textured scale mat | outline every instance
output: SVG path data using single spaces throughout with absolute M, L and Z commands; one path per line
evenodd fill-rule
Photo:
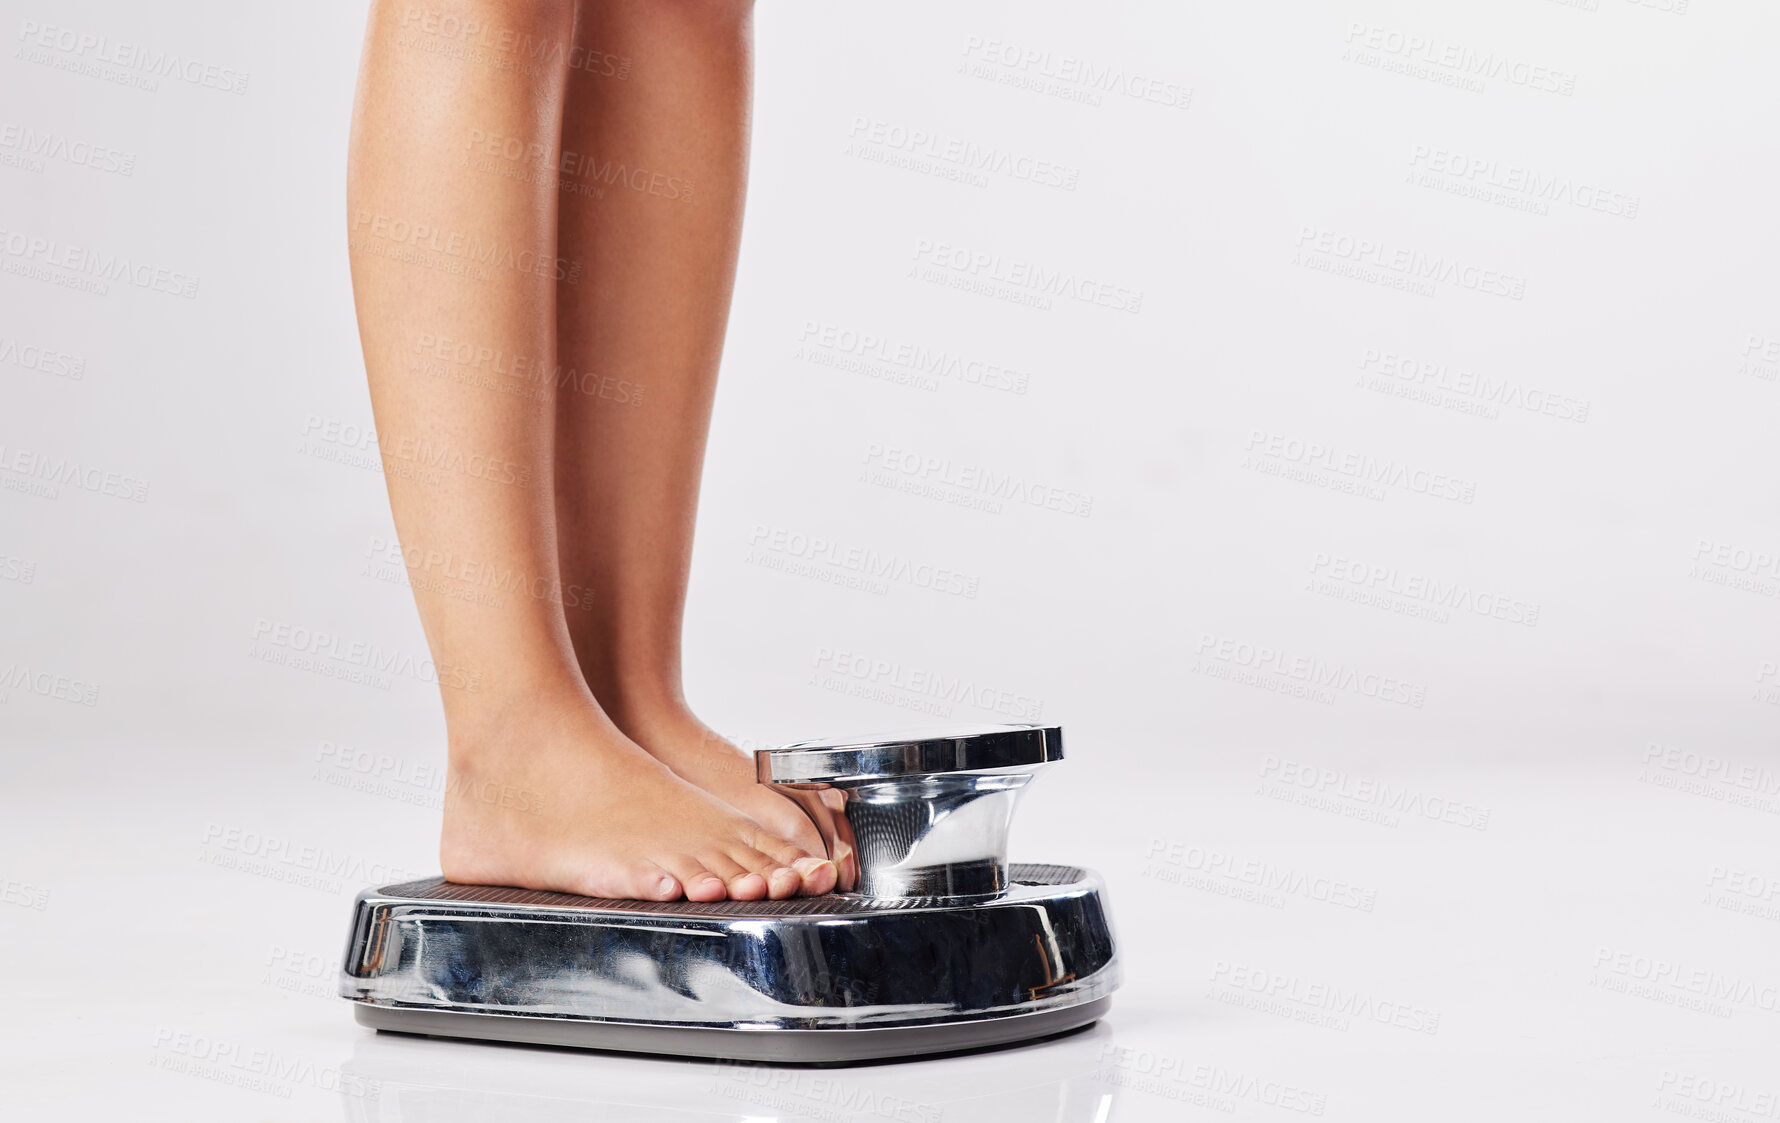
M 870 913 L 896 909 L 929 907 L 946 902 L 932 898 L 886 899 L 836 895 L 794 898 L 780 901 L 658 902 L 593 898 L 561 893 L 502 887 L 454 884 L 437 877 L 383 887 L 377 891 L 380 896 L 425 901 L 452 901 L 505 906 L 687 916 L 773 916 Z M 1061 865 L 1012 863 L 1009 876 L 1016 885 L 1061 886 L 1083 879 L 1081 868 Z

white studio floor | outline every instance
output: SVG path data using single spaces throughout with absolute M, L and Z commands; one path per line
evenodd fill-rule
M 172 781 L 158 753 L 110 746 L 11 759 L 0 812 L 6 893 L 0 923 L 11 1015 L 0 1020 L 0 1072 L 11 1118 L 99 1118 L 254 1121 L 345 1120 L 1038 1120 L 1076 1123 L 1213 1118 L 1637 1120 L 1700 1117 L 1754 1123 L 1780 1113 L 1780 957 L 1773 826 L 1780 804 L 1757 795 L 1762 774 L 1633 752 L 1620 768 L 1422 776 L 1391 812 L 1349 776 L 1325 784 L 1320 803 L 1302 794 L 1306 777 L 1271 762 L 1173 797 L 1171 828 L 1149 834 L 1125 818 L 1048 854 L 1033 835 L 1016 836 L 1015 857 L 1085 861 L 1106 876 L 1127 977 L 1109 1018 L 1079 1035 L 1017 1049 L 929 1061 L 822 1070 L 762 1068 L 378 1035 L 358 1027 L 333 988 L 351 900 L 363 881 L 402 879 L 429 853 L 427 809 L 395 806 L 395 793 L 344 790 L 325 771 L 240 762 Z M 1139 792 L 1132 821 L 1151 809 Z

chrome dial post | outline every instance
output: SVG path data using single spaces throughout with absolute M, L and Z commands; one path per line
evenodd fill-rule
M 1063 757 L 1061 731 L 1059 727 L 995 726 L 968 733 L 878 741 L 807 741 L 756 754 L 760 782 L 780 787 L 839 791 L 860 865 L 859 895 L 883 899 L 922 898 L 963 901 L 993 898 L 1008 890 L 1007 835 L 1018 797 L 1039 769 Z

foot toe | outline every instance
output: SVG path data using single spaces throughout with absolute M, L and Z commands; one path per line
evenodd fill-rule
M 820 791 L 793 791 L 786 793 L 807 812 L 820 835 L 823 848 L 818 854 L 824 854 L 832 860 L 837 874 L 836 888 L 849 891 L 857 885 L 858 873 L 852 845 L 852 829 L 845 815 L 845 798 L 838 790 L 827 789 Z
M 802 884 L 801 875 L 793 869 L 782 867 L 775 867 L 770 876 L 768 884 L 770 897 L 778 901 L 798 895 Z
M 700 860 L 705 868 L 725 882 L 728 898 L 738 900 L 755 900 L 767 895 L 768 887 L 766 878 L 723 852 L 711 852 L 701 855 Z
M 685 881 L 685 896 L 688 901 L 705 902 L 724 900 L 728 895 L 727 884 L 713 874 L 705 873 Z
M 832 891 L 838 883 L 838 869 L 833 861 L 814 858 L 806 858 L 797 860 L 793 867 L 801 880 L 800 892 L 804 895 L 820 895 Z
M 761 831 L 746 839 L 746 843 L 754 850 L 764 853 L 776 863 L 785 866 L 791 866 L 799 859 L 814 856 L 809 852 L 777 836 Z M 819 848 L 817 853 L 823 852 Z
M 679 880 L 658 867 L 649 867 L 633 879 L 634 895 L 640 899 L 659 901 L 669 901 L 677 899 L 682 895 L 683 889 Z
M 603 868 L 591 869 L 565 879 L 554 887 L 578 895 L 602 899 L 632 899 L 666 901 L 677 899 L 682 895 L 681 881 L 659 865 L 646 861 L 627 862 L 620 861 Z
M 775 899 L 784 899 L 796 894 L 801 879 L 798 874 L 785 863 L 774 859 L 771 855 L 749 846 L 737 845 L 729 851 L 731 858 L 758 876 L 766 890 L 765 895 Z
M 667 868 L 680 882 L 685 897 L 688 901 L 703 902 L 722 900 L 728 895 L 724 880 L 697 860 L 690 857 L 683 857 L 667 864 Z
M 772 891 L 772 885 L 758 873 L 747 872 L 728 882 L 728 894 L 731 899 L 742 900 L 757 900 L 770 895 L 777 897 Z

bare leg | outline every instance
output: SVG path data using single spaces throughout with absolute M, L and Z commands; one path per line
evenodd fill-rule
M 391 502 L 443 691 L 451 765 L 440 853 L 444 871 L 453 880 L 652 899 L 784 896 L 808 888 L 795 862 L 833 882 L 834 870 L 678 777 L 617 731 L 585 688 L 554 589 L 560 589 L 551 465 L 554 421 L 552 394 L 491 371 L 486 361 L 454 362 L 441 339 L 469 344 L 471 354 L 552 359 L 556 278 L 573 274 L 556 249 L 557 194 L 552 183 L 479 171 L 463 164 L 474 132 L 557 140 L 568 65 L 564 59 L 493 66 L 503 32 L 525 42 L 568 43 L 574 13 L 570 3 L 435 0 L 424 8 L 379 2 L 370 15 L 349 153 L 348 216 L 355 300 Z
M 558 506 L 564 579 L 592 590 L 588 611 L 569 611 L 569 624 L 586 682 L 622 730 L 680 775 L 811 851 L 833 841 L 833 815 L 813 796 L 797 803 L 756 783 L 751 758 L 698 721 L 686 704 L 681 686 L 681 630 L 701 469 L 734 278 L 747 171 L 751 69 L 751 8 L 747 0 L 580 0 L 580 42 L 634 64 L 629 78 L 620 82 L 593 68 L 570 72 L 562 149 L 561 253 L 588 263 L 585 282 L 558 288 L 559 361 L 577 374 L 559 389 Z M 843 879 L 852 881 L 842 843 Z

